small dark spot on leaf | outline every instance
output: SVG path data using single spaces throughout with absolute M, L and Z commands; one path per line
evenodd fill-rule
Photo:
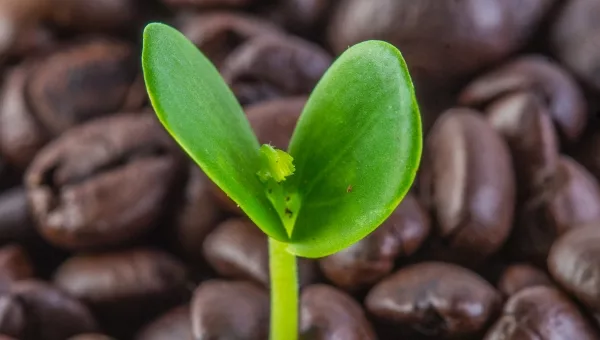
M 289 197 L 291 196 L 287 196 L 285 200 L 288 202 L 289 202 L 291 198 Z
M 348 193 L 352 192 L 353 188 L 352 185 L 349 185 L 347 188 L 347 193 Z
M 286 207 L 285 212 L 286 215 L 291 218 L 293 215 L 293 213 L 290 209 Z
M 272 194 L 272 190 L 270 187 L 268 190 L 269 195 L 270 194 Z

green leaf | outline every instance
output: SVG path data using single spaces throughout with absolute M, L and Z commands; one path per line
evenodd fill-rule
M 325 256 L 346 248 L 371 233 L 394 211 L 413 183 L 420 160 L 422 147 L 422 136 L 420 116 L 411 79 L 401 53 L 392 45 L 379 41 L 368 41 L 353 46 L 340 56 L 320 81 L 307 103 L 298 123 L 289 147 L 289 152 L 294 159 L 296 171 L 284 184 L 288 193 L 297 195 L 301 203 L 288 247 L 289 251 L 297 255 L 312 258 Z
M 211 62 L 180 32 L 164 24 L 152 23 L 147 26 L 144 32 L 142 60 L 145 80 L 152 104 L 161 122 L 176 141 L 193 159 L 202 169 L 212 181 L 216 183 L 267 235 L 280 241 L 286 241 L 288 236 L 279 216 L 266 195 L 264 186 L 256 175 L 262 165 L 258 142 L 243 111 L 235 97 Z

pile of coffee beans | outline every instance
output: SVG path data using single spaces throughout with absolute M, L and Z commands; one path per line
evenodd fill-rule
M 425 340 L 429 339 L 540 340 L 600 340 L 600 0 L 0 0 L 0 340 L 268 340 L 270 304 L 267 238 L 179 148 L 157 120 L 147 98 L 141 71 L 141 33 L 147 22 L 164 22 L 179 29 L 212 60 L 243 106 L 259 140 L 285 150 L 308 95 L 335 58 L 349 46 L 368 39 L 385 40 L 396 45 L 404 55 L 414 80 L 425 129 L 423 157 L 416 182 L 402 203 L 376 231 L 349 248 L 320 260 L 299 259 L 300 327 L 302 340 Z

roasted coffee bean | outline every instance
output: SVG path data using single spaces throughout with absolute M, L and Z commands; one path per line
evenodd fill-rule
M 409 256 L 416 252 L 429 234 L 430 228 L 429 216 L 423 210 L 416 199 L 409 193 L 388 219 L 371 234 L 348 248 L 320 260 L 320 267 L 325 276 L 339 287 L 352 290 L 367 287 L 377 282 L 385 276 L 392 272 L 395 260 L 401 257 Z
M 424 202 L 433 210 L 440 236 L 458 259 L 467 262 L 480 262 L 500 248 L 508 237 L 512 227 L 515 199 L 515 182 L 510 154 L 506 144 L 480 114 L 469 109 L 456 108 L 448 110 L 439 118 L 427 137 L 420 177 L 420 191 Z
M 26 317 L 27 326 L 25 339 L 48 340 L 63 340 L 75 335 L 84 333 L 93 332 L 97 329 L 96 321 L 88 309 L 79 301 L 57 289 L 41 281 L 30 280 L 28 281 L 20 281 L 11 287 L 11 293 L 19 302 L 23 304 Z
M 425 262 L 403 268 L 380 282 L 370 291 L 366 299 L 366 308 L 377 317 L 407 327 L 411 327 L 424 334 L 437 337 L 464 337 L 476 334 L 484 330 L 489 321 L 494 317 L 501 306 L 501 296 L 490 284 L 473 272 L 453 264 L 437 262 Z
M 191 306 L 191 312 L 192 328 L 194 339 L 230 339 L 263 340 L 268 338 L 269 312 L 269 297 L 267 292 L 251 283 L 241 281 L 233 282 L 218 280 L 210 280 L 202 283 L 195 291 Z
M 0 248 L 0 282 L 5 283 L 32 278 L 34 273 L 33 266 L 29 257 L 24 248 L 17 244 L 9 244 Z
M 82 334 L 74 336 L 68 339 L 69 340 L 114 340 L 114 339 L 108 336 L 102 334 L 94 333 L 85 333 L 87 334 Z
M 162 211 L 180 165 L 180 154 L 171 139 L 153 116 L 146 114 L 124 114 L 98 119 L 70 130 L 44 148 L 36 157 L 26 174 L 26 182 L 31 207 L 40 232 L 50 243 L 64 248 L 77 249 L 97 248 L 122 243 L 137 237 L 150 228 Z
M 185 305 L 183 306 L 175 307 L 151 322 L 140 331 L 135 338 L 137 340 L 162 340 L 166 339 L 175 340 L 193 340 L 190 316 L 190 310 L 189 306 Z
M 27 326 L 26 313 L 23 304 L 19 301 L 17 297 L 13 296 L 6 292 L 3 292 L 0 296 L 0 334 L 10 335 L 16 337 L 21 337 L 25 335 L 25 330 Z M 3 290 L 7 289 L 3 286 Z
M 221 276 L 237 279 L 252 280 L 269 288 L 270 283 L 268 238 L 260 229 L 249 220 L 241 218 L 233 218 L 222 223 L 207 236 L 203 244 L 203 252 L 206 260 Z M 300 258 L 298 262 L 299 278 L 301 287 L 314 281 L 316 277 L 316 263 L 312 260 Z
M 253 130 L 261 144 L 269 144 L 276 148 L 287 151 L 288 145 L 298 120 L 308 97 L 302 96 L 296 96 L 271 100 L 247 106 L 245 112 Z M 215 185 L 213 185 L 213 190 L 216 199 L 222 208 L 230 212 L 238 214 L 243 214 L 240 208 L 224 193 Z
M 518 186 L 519 196 L 528 196 L 537 194 L 545 188 L 556 174 L 558 165 L 559 153 L 559 143 L 550 117 L 546 109 L 536 95 L 529 92 L 517 92 L 505 96 L 497 100 L 487 109 L 489 122 L 506 140 L 510 148 L 513 160 L 513 164 Z
M 510 249 L 518 256 L 540 263 L 545 263 L 546 257 L 551 246 L 555 239 L 569 230 L 585 223 L 600 220 L 600 187 L 596 179 L 579 164 L 567 156 L 562 156 L 559 161 L 559 165 L 556 177 L 539 196 L 531 198 L 523 204 L 518 214 L 518 220 L 510 244 Z
M 2 244 L 15 241 L 20 242 L 24 242 L 36 236 L 35 228 L 29 212 L 26 191 L 23 187 L 17 187 L 0 193 L 0 242 Z
M 548 287 L 538 286 L 525 289 L 512 296 L 507 302 L 504 307 L 503 315 L 487 333 L 484 340 L 557 340 L 561 339 L 596 340 L 600 337 L 577 308 L 577 306 L 558 290 Z
M 121 29 L 131 25 L 142 8 L 138 7 L 136 0 L 97 0 L 93 1 L 67 0 L 51 0 L 52 4 L 49 8 L 49 20 L 56 26 L 71 30 L 104 32 L 102 31 Z
M 587 225 L 576 228 L 565 234 L 556 241 L 552 247 L 548 259 L 548 266 L 551 273 L 555 280 L 570 293 L 575 296 L 595 312 L 600 312 L 600 257 L 597 256 L 600 254 L 600 220 Z
M 229 12 L 223 12 L 220 11 L 186 16 L 179 18 L 178 26 L 182 33 L 189 39 L 218 67 L 222 65 L 224 61 L 233 51 L 246 42 L 258 36 L 275 34 L 279 35 L 284 33 L 279 27 L 272 24 L 257 17 Z
M 32 66 L 29 64 L 23 64 L 13 69 L 6 75 L 0 95 L 0 151 L 7 162 L 19 168 L 25 168 L 33 158 L 37 152 L 51 137 L 50 135 L 38 121 L 36 117 L 32 114 L 30 108 L 26 95 L 26 90 L 27 80 L 31 72 Z
M 257 0 L 161 0 L 166 4 L 171 6 L 180 7 L 190 7 L 207 8 L 221 6 L 241 7 L 252 3 Z
M 525 264 L 514 264 L 507 267 L 504 271 L 498 283 L 498 288 L 505 296 L 509 297 L 526 288 L 537 286 L 552 286 L 552 282 L 546 273 L 539 269 L 531 265 Z
M 361 0 L 347 0 L 338 5 L 330 24 L 328 35 L 331 44 L 336 53 L 341 53 L 349 46 L 368 39 L 378 39 L 388 41 L 401 49 L 413 76 L 418 83 L 421 78 L 429 82 L 440 82 L 468 74 L 499 61 L 520 47 L 533 32 L 553 0 L 539 0 L 529 1 L 525 7 L 521 0 L 470 0 L 448 1 L 427 0 L 415 2 L 410 0 L 376 0 L 368 2 Z
M 515 60 L 477 79 L 467 86 L 459 96 L 459 103 L 463 105 L 480 106 L 492 103 L 514 92 L 528 92 L 537 96 L 547 108 L 547 111 L 555 122 L 559 131 L 570 141 L 574 141 L 578 139 L 583 131 L 587 120 L 587 105 L 575 80 L 557 64 L 542 56 L 536 55 L 528 55 Z
M 322 284 L 307 286 L 302 292 L 301 299 L 301 318 L 300 330 L 301 336 L 307 339 L 322 340 L 333 340 L 337 339 L 354 340 L 375 340 L 376 338 L 373 329 L 360 305 L 348 295 L 330 286 Z
M 49 2 L 46 0 L 26 0 L 22 1 L 3 1 L 0 4 L 0 22 L 2 22 L 0 29 L 0 63 L 4 57 L 13 53 L 15 49 L 19 50 L 18 46 L 21 44 L 23 39 L 27 39 L 36 29 L 41 19 L 46 13 L 49 7 Z
M 77 255 L 69 259 L 58 268 L 54 277 L 54 283 L 64 291 L 96 307 L 117 306 L 124 309 L 128 305 L 137 309 L 144 309 L 140 306 L 151 306 L 155 304 L 160 304 L 160 300 L 168 300 L 185 290 L 186 278 L 186 270 L 180 262 L 168 254 L 157 250 L 138 248 L 110 253 L 83 255 Z
M 138 109 L 143 104 L 145 95 L 143 85 L 139 83 L 137 53 L 132 46 L 124 42 L 101 39 L 96 39 L 85 42 L 77 43 L 59 50 L 42 61 L 37 69 L 29 76 L 27 87 L 29 103 L 38 120 L 52 133 L 60 133 L 77 123 L 103 115 L 117 112 Z
M 7 161 L 20 167 L 25 167 L 31 160 L 37 151 L 52 137 L 63 132 L 73 125 L 104 115 L 112 114 L 120 110 L 139 109 L 145 100 L 143 84 L 138 76 L 137 58 L 133 47 L 123 42 L 100 39 L 95 39 L 86 42 L 76 43 L 60 49 L 33 65 L 22 65 L 14 70 L 5 82 L 0 101 L 0 148 Z
M 552 27 L 550 38 L 553 49 L 561 62 L 565 64 L 568 68 L 595 90 L 600 92 L 600 52 L 597 47 L 600 42 L 600 23 L 597 19 L 600 14 L 600 3 L 594 0 L 573 0 L 567 2 L 562 8 Z
M 176 237 L 176 243 L 190 259 L 198 260 L 202 260 L 202 249 L 200 246 L 208 233 L 216 227 L 220 216 L 220 212 L 213 197 L 213 187 L 214 185 L 196 164 L 189 165 L 189 173 L 185 189 L 183 200 L 177 209 L 175 224 L 174 229 Z
M 224 62 L 222 69 L 223 76 L 233 90 L 241 104 L 245 105 L 279 97 L 294 95 L 310 94 L 315 86 L 332 62 L 332 58 L 323 50 L 315 44 L 297 38 L 272 35 L 263 35 L 253 39 L 232 52 Z

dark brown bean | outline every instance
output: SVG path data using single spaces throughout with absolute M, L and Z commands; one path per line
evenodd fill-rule
M 177 209 L 174 229 L 176 237 L 176 243 L 190 259 L 199 261 L 203 258 L 201 245 L 207 234 L 217 226 L 219 218 L 221 214 L 213 197 L 213 187 L 214 185 L 196 164 L 189 165 L 189 173 L 185 189 L 183 200 Z
M 267 287 L 270 285 L 268 240 L 266 235 L 248 219 L 236 218 L 223 222 L 207 236 L 203 244 L 203 252 L 206 260 L 220 275 L 231 278 L 252 280 Z M 311 259 L 299 258 L 298 262 L 299 278 L 301 286 L 311 283 L 316 278 L 316 263 Z
M 332 340 L 336 339 L 353 340 L 375 340 L 376 338 L 373 329 L 360 305 L 348 295 L 330 286 L 322 284 L 307 286 L 302 292 L 301 299 L 301 317 L 300 332 L 302 336 L 308 339 L 321 340 Z
M 287 150 L 288 145 L 298 120 L 308 97 L 302 96 L 297 96 L 271 100 L 251 105 L 245 107 L 245 112 L 253 130 L 261 144 L 271 144 L 272 146 L 282 150 Z M 216 199 L 220 206 L 227 211 L 241 215 L 243 214 L 241 210 L 232 200 L 215 185 L 213 185 L 213 190 Z
M 218 280 L 210 280 L 202 283 L 195 291 L 191 306 L 192 328 L 194 339 L 230 339 L 263 340 L 268 338 L 269 312 L 269 298 L 267 292 L 251 283 L 239 281 L 233 282 Z
M 161 340 L 165 339 L 176 340 L 192 340 L 192 333 L 190 315 L 190 307 L 187 305 L 186 305 L 173 308 L 157 318 L 144 327 L 137 335 L 135 339 L 138 340 Z
M 367 287 L 377 282 L 393 270 L 395 260 L 401 257 L 410 256 L 418 250 L 429 234 L 430 228 L 430 221 L 428 216 L 410 192 L 387 220 L 370 235 L 346 249 L 320 260 L 320 268 L 326 277 L 340 287 L 351 290 Z
M 54 277 L 54 283 L 66 292 L 94 306 L 120 306 L 131 304 L 140 309 L 142 305 L 150 306 L 154 304 L 158 304 L 161 299 L 168 299 L 184 290 L 186 282 L 186 270 L 180 262 L 168 254 L 157 250 L 136 248 L 118 252 L 101 254 L 77 255 L 69 259 L 58 268 Z
M 600 219 L 600 187 L 595 178 L 576 162 L 567 156 L 562 156 L 559 161 L 559 168 L 556 176 L 540 196 L 530 198 L 520 209 L 518 219 L 510 245 L 512 250 L 522 257 L 540 263 L 544 263 L 551 246 L 555 239 L 567 231 L 580 225 Z
M 63 340 L 71 336 L 83 333 L 94 332 L 97 327 L 96 323 L 91 313 L 82 303 L 59 290 L 43 282 L 31 280 L 29 281 L 20 281 L 11 287 L 11 293 L 23 304 L 26 315 L 27 325 L 27 334 L 26 339 L 47 340 Z
M 95 248 L 122 243 L 138 236 L 150 228 L 162 211 L 180 165 L 180 155 L 170 138 L 154 117 L 146 114 L 124 114 L 116 116 L 98 119 L 68 131 L 41 151 L 27 171 L 26 181 L 30 203 L 41 234 L 52 244 L 71 249 Z
M 499 249 L 508 237 L 512 227 L 515 199 L 515 182 L 510 155 L 506 144 L 481 115 L 472 110 L 459 108 L 446 111 L 437 121 L 427 137 L 420 177 L 420 190 L 424 201 L 431 207 L 437 220 L 440 235 L 456 257 L 466 262 L 479 262 Z
M 39 66 L 28 78 L 27 93 L 30 105 L 38 120 L 51 132 L 57 134 L 80 122 L 103 115 L 140 108 L 144 101 L 145 95 L 143 85 L 138 82 L 138 66 L 137 55 L 132 46 L 124 42 L 98 39 L 75 44 L 59 50 L 42 61 Z
M 24 242 L 33 238 L 36 234 L 34 224 L 30 216 L 27 199 L 26 190 L 22 187 L 17 187 L 12 189 L 5 191 L 0 194 L 0 243 L 16 242 Z
M 596 48 L 600 42 L 599 31 L 600 33 L 600 22 L 596 19 L 600 13 L 600 4 L 594 0 L 573 0 L 566 3 L 557 17 L 554 21 L 550 36 L 551 43 L 554 51 L 560 60 L 574 73 L 596 91 L 600 91 L 600 51 Z
M 19 168 L 25 168 L 33 158 L 37 152 L 51 137 L 33 114 L 26 96 L 26 81 L 31 73 L 32 65 L 28 64 L 22 64 L 11 70 L 6 76 L 0 96 L 0 151 L 7 162 Z
M 142 8 L 136 5 L 136 0 L 96 0 L 92 2 L 75 0 L 52 0 L 52 6 L 50 6 L 49 19 L 54 25 L 71 30 L 104 32 L 102 31 L 121 29 L 130 25 Z
M 547 108 L 547 111 L 555 122 L 558 128 L 569 141 L 574 141 L 578 139 L 583 131 L 587 120 L 587 105 L 575 80 L 557 64 L 540 55 L 528 55 L 515 60 L 477 79 L 467 86 L 460 95 L 459 100 L 462 105 L 477 106 L 488 104 L 509 94 L 518 91 L 531 93 L 537 96 Z
M 415 2 L 410 0 L 376 0 L 368 2 L 361 0 L 349 0 L 341 3 L 337 8 L 331 21 L 328 34 L 330 43 L 337 54 L 354 44 L 369 39 L 378 39 L 388 41 L 401 49 L 413 76 L 417 82 L 422 78 L 431 81 L 438 81 L 468 74 L 499 61 L 521 46 L 534 30 L 553 0 L 541 0 L 529 1 L 525 7 L 521 0 L 470 0 L 448 1 L 427 0 Z
M 378 283 L 369 293 L 366 299 L 366 306 L 369 311 L 379 318 L 393 322 L 406 327 L 411 327 L 422 333 L 437 337 L 456 337 L 472 335 L 484 330 L 488 322 L 495 316 L 501 305 L 500 294 L 488 283 L 476 274 L 464 268 L 452 264 L 437 262 L 425 262 L 403 268 L 391 276 Z
M 222 68 L 222 74 L 236 95 L 241 104 L 245 105 L 283 96 L 310 94 L 315 86 L 332 62 L 331 56 L 317 45 L 291 36 L 269 35 L 262 35 L 251 40 L 232 52 L 224 62 Z
M 498 99 L 487 109 L 488 115 L 488 120 L 494 129 L 501 133 L 509 145 L 513 158 L 513 164 L 518 185 L 517 186 L 520 196 L 536 195 L 545 188 L 556 174 L 558 165 L 559 153 L 559 143 L 550 117 L 538 98 L 530 92 L 517 92 Z
M 507 267 L 502 274 L 498 284 L 498 288 L 505 296 L 509 297 L 526 288 L 537 286 L 552 286 L 552 282 L 546 273 L 539 269 L 531 265 L 525 264 L 514 264 Z
M 600 220 L 587 225 L 576 228 L 565 234 L 556 241 L 552 247 L 548 259 L 548 266 L 551 273 L 555 280 L 570 293 L 575 296 L 595 312 L 600 312 L 600 258 L 598 257 L 600 253 Z
M 16 337 L 21 337 L 25 335 L 25 330 L 27 326 L 27 319 L 26 312 L 22 303 L 18 299 L 18 298 L 7 293 L 3 292 L 0 296 L 0 334 L 10 335 Z
M 600 338 L 596 332 L 577 308 L 577 306 L 558 290 L 548 287 L 538 286 L 525 289 L 512 296 L 507 302 L 504 307 L 503 315 L 487 333 L 484 340 L 557 340 L 562 339 L 595 340 Z
M 272 24 L 257 17 L 230 12 L 214 11 L 214 12 L 190 15 L 179 18 L 178 26 L 182 33 L 196 45 L 217 67 L 221 66 L 226 58 L 237 48 L 249 40 L 261 35 L 280 34 L 284 34 L 279 27 Z
M 9 283 L 15 281 L 32 278 L 34 273 L 33 266 L 29 257 L 24 248 L 17 244 L 9 244 L 0 248 L 0 282 L 4 282 Z

